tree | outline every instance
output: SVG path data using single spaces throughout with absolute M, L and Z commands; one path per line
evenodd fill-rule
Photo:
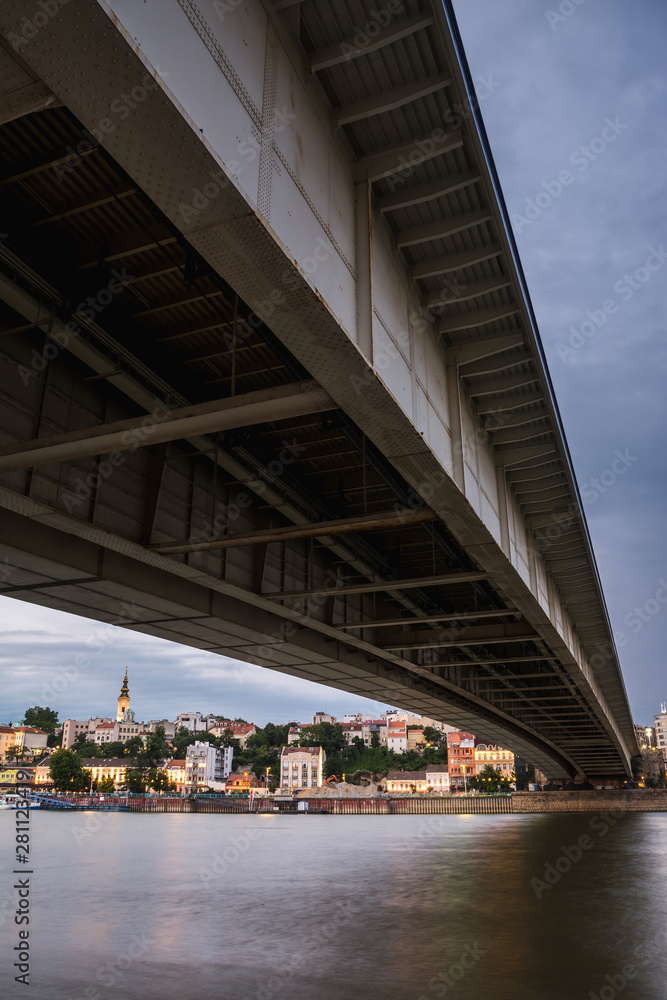
M 97 790 L 102 793 L 113 793 L 115 790 L 115 783 L 113 777 L 107 776 L 99 780 L 97 784 Z
M 444 742 L 446 745 L 446 734 L 430 726 L 425 726 L 423 732 L 424 738 L 427 744 L 434 747 L 439 747 Z
M 164 770 L 157 768 L 152 768 L 148 777 L 148 783 L 154 790 L 159 792 L 164 791 L 168 791 L 170 787 L 169 777 Z
M 508 791 L 513 776 L 508 776 L 489 763 L 483 769 L 479 774 L 468 779 L 468 783 L 469 787 L 476 788 L 485 793 L 490 794 L 494 794 L 500 791 Z
M 145 769 L 134 767 L 126 769 L 126 777 L 125 782 L 129 791 L 133 793 L 145 793 L 147 783 Z
M 24 751 L 22 747 L 18 745 L 14 744 L 6 749 L 5 753 L 5 757 L 7 761 L 13 760 L 18 761 L 22 759 Z
M 58 712 L 47 707 L 36 706 L 26 709 L 24 716 L 24 725 L 40 729 L 46 733 L 53 734 L 58 724 Z
M 378 731 L 374 730 L 371 734 L 370 744 L 371 748 L 376 748 L 380 746 L 380 735 Z
M 143 741 L 140 736 L 135 736 L 125 742 L 124 747 L 124 755 L 130 757 L 134 757 L 138 754 L 143 751 L 144 745 Z
M 93 757 L 103 756 L 103 753 L 100 753 L 101 748 L 96 742 L 85 738 L 79 742 L 79 738 L 84 734 L 79 734 L 72 748 L 73 751 L 80 757 L 84 757 L 88 758 Z
M 321 746 L 327 756 L 338 755 L 346 748 L 347 743 L 341 723 L 333 724 L 324 722 L 310 726 L 303 730 L 298 745 L 302 747 L 312 747 Z
M 163 726 L 159 725 L 155 730 L 147 736 L 143 750 L 138 754 L 139 764 L 149 769 L 158 767 L 169 754 L 169 746 L 165 738 L 165 731 Z
M 125 756 L 126 748 L 126 743 L 121 741 L 117 741 L 106 744 L 103 744 L 100 748 L 102 751 L 105 758 L 116 758 Z
M 83 769 L 80 756 L 71 749 L 64 749 L 54 752 L 49 759 L 49 766 L 50 776 L 53 781 L 55 788 L 61 791 L 79 791 L 86 790 L 90 785 L 91 771 Z

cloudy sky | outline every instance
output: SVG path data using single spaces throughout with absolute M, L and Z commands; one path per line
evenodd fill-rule
M 645 725 L 667 698 L 666 655 L 667 601 L 667 541 L 665 530 L 667 375 L 667 72 L 667 6 L 660 0 L 566 0 L 550 5 L 539 0 L 458 0 L 456 7 L 462 37 L 480 94 L 487 94 L 481 108 L 524 267 L 578 479 L 634 716 Z
M 646 725 L 667 696 L 664 647 L 667 634 L 667 570 L 664 498 L 667 252 L 667 79 L 663 58 L 667 47 L 667 7 L 662 0 L 566 0 L 549 8 L 539 0 L 460 0 L 456 5 L 463 39 L 480 94 L 486 94 L 481 107 L 527 277 L 578 478 L 635 719 Z M 315 711 L 381 710 L 376 703 L 199 651 L 7 599 L 0 599 L 1 660 L 4 678 L 2 721 L 19 719 L 27 705 L 50 704 L 63 718 L 112 713 L 125 666 L 129 664 L 132 701 L 139 718 L 174 718 L 179 711 L 196 710 L 244 716 L 258 723 L 308 718 Z M 73 667 L 77 653 L 85 657 L 86 667 Z

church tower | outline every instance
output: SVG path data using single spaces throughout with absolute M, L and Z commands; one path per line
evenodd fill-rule
M 130 703 L 130 699 L 128 683 L 127 669 L 126 667 L 125 675 L 118 699 L 118 707 L 116 721 L 123 721 L 124 713 L 129 710 Z

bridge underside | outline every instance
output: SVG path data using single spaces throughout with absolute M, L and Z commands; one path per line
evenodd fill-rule
M 81 144 L 83 124 L 69 108 L 42 96 L 43 109 L 8 118 L 0 130 L 2 224 L 8 235 L 0 245 L 0 360 L 4 369 L 0 402 L 0 556 L 4 560 L 0 594 L 163 637 L 414 710 L 507 746 L 551 776 L 624 777 L 628 768 L 627 748 L 605 709 L 594 677 L 587 673 L 484 530 L 477 530 L 468 504 L 436 462 L 404 461 L 400 425 L 393 426 L 390 410 L 361 419 L 366 391 L 373 409 L 373 383 L 336 393 L 323 376 L 323 366 L 346 366 L 347 357 L 332 358 L 323 323 L 307 330 L 311 343 L 301 351 L 298 329 L 291 340 L 249 308 L 238 259 L 226 269 L 212 264 L 101 143 Z M 517 481 L 534 473 L 526 462 L 514 464 Z

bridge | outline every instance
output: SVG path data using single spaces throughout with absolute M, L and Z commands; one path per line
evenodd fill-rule
M 554 778 L 623 779 L 638 748 L 596 565 L 534 316 L 451 4 L 440 0 L 301 0 L 43 0 L 6 0 L 1 11 L 0 347 L 3 370 L 0 416 L 1 593 L 176 641 L 414 710 L 508 747 Z

